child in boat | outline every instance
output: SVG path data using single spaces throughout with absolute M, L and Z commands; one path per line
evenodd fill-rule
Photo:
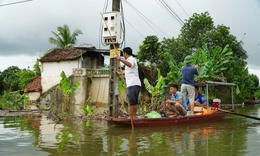
M 203 107 L 207 106 L 207 104 L 206 100 L 203 95 L 199 93 L 199 87 L 197 86 L 195 86 L 195 97 L 194 106 Z M 187 99 L 187 105 L 190 107 L 192 107 L 188 105 L 190 105 L 189 99 Z
M 175 113 L 172 117 L 185 116 L 187 113 L 188 108 L 186 102 L 186 101 L 182 93 L 178 91 L 178 86 L 177 84 L 173 84 L 171 85 L 170 86 L 170 93 L 172 94 L 171 99 L 166 100 L 166 108 L 170 111 Z

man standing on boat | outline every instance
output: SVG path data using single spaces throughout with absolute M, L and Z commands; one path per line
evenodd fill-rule
M 189 99 L 190 105 L 189 104 L 191 111 L 191 115 L 194 115 L 194 106 L 195 92 L 194 81 L 194 77 L 195 75 L 199 75 L 198 71 L 198 67 L 197 65 L 195 66 L 192 65 L 193 60 L 193 56 L 189 55 L 185 57 L 184 62 L 186 65 L 182 67 L 181 71 L 182 73 L 181 90 L 181 91 L 184 95 L 185 98 Z
M 121 72 L 116 72 L 119 74 L 125 74 L 126 83 L 127 91 L 128 96 L 130 104 L 130 117 L 131 119 L 135 119 L 136 117 L 137 108 L 139 92 L 140 92 L 141 82 L 139 76 L 138 69 L 138 65 L 136 60 L 132 55 L 132 49 L 129 47 L 127 47 L 123 49 L 123 55 L 125 59 L 126 60 L 121 59 L 121 57 L 120 56 L 116 56 L 116 59 L 120 61 L 124 64 L 125 64 L 125 71 Z
M 171 99 L 166 101 L 166 108 L 171 111 L 175 113 L 176 114 L 171 117 L 185 116 L 187 113 L 188 108 L 185 98 L 182 93 L 178 91 L 178 86 L 177 84 L 174 84 L 170 85 L 170 93 L 172 94 Z

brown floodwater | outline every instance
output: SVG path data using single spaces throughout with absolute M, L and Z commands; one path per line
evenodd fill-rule
M 93 120 L 83 121 L 80 119 L 71 120 L 60 123 L 55 123 L 44 116 L 41 118 L 36 119 L 28 117 L 0 117 L 0 156 L 56 156 L 60 155 L 65 156 L 154 156 L 194 155 L 213 156 L 228 156 L 232 155 L 239 156 L 245 156 L 260 155 L 260 121 L 234 115 L 230 114 L 220 121 L 213 122 L 197 123 L 172 127 L 138 128 L 133 129 L 124 127 L 117 127 L 112 125 L 108 125 L 106 121 L 97 121 Z M 247 106 L 243 107 L 235 107 L 235 112 L 243 114 L 253 116 L 260 118 L 260 105 L 256 105 L 252 107 Z

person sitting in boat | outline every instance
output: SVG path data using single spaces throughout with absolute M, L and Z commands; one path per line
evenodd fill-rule
M 195 86 L 195 99 L 194 106 L 204 107 L 208 105 L 207 104 L 206 100 L 203 95 L 199 93 L 199 87 L 197 86 Z M 187 105 L 190 107 L 192 107 L 188 105 L 190 105 L 189 100 L 188 98 L 187 101 Z
M 166 100 L 166 108 L 170 111 L 176 113 L 172 116 L 169 117 L 172 117 L 185 116 L 187 113 L 188 107 L 186 103 L 186 101 L 182 93 L 178 91 L 178 86 L 177 84 L 173 84 L 171 85 L 170 86 L 170 93 L 172 94 L 171 99 Z

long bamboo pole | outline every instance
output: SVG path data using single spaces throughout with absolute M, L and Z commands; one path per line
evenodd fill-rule
M 134 129 L 133 117 L 131 113 L 130 105 L 130 101 L 129 101 L 127 89 L 126 88 L 127 99 L 130 116 L 131 124 L 132 129 Z M 111 41 L 113 41 L 113 40 L 110 29 L 109 28 L 106 22 L 103 17 L 103 15 L 104 14 L 100 13 L 105 24 L 108 30 L 110 37 Z M 113 47 L 116 52 L 117 50 L 114 42 L 112 42 Z M 120 69 L 119 67 L 121 73 L 122 73 L 122 69 L 120 63 L 119 65 Z M 124 78 L 123 83 L 124 81 L 124 86 L 126 86 L 126 83 Z M 117 55 L 117 52 L 116 53 Z
M 260 118 L 246 115 L 237 113 L 230 111 L 221 109 L 217 109 L 220 111 L 225 112 L 227 113 L 236 115 L 244 117 L 253 119 L 258 120 L 260 120 Z

